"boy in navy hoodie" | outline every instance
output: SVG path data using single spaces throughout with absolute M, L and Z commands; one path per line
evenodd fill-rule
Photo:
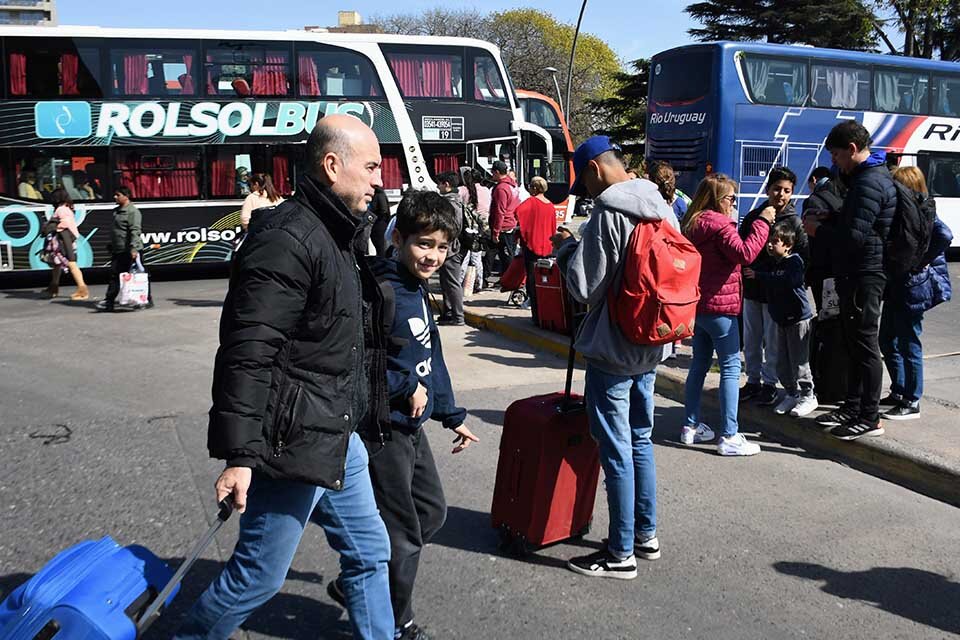
M 805 286 L 805 264 L 800 255 L 792 253 L 798 237 L 793 221 L 780 221 L 771 228 L 766 250 L 773 260 L 770 270 L 744 269 L 745 278 L 758 280 L 764 287 L 771 317 L 777 326 L 777 374 L 787 393 L 774 410 L 779 414 L 789 414 L 796 417 L 808 415 L 818 407 L 809 360 L 809 347 L 812 313 Z
M 395 637 L 404 640 L 422 640 L 428 637 L 413 621 L 412 596 L 421 551 L 443 524 L 446 516 L 446 505 L 441 483 L 423 425 L 430 417 L 457 434 L 452 453 L 457 454 L 478 440 L 463 423 L 467 410 L 456 406 L 452 386 L 442 353 L 440 335 L 431 313 L 425 283 L 444 263 L 451 243 L 456 239 L 460 227 L 453 206 L 438 193 L 425 191 L 408 191 L 398 206 L 392 241 L 396 249 L 394 258 L 371 258 L 371 265 L 389 304 L 393 301 L 393 321 L 388 333 L 387 381 L 390 398 L 390 429 L 384 443 L 371 443 L 369 469 L 376 501 L 390 538 L 391 552 L 389 575 L 391 598 L 397 628 Z M 342 604 L 343 599 L 339 578 L 328 585 L 328 594 Z

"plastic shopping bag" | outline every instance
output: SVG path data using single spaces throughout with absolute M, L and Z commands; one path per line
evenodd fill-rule
M 820 320 L 824 320 L 838 317 L 840 314 L 840 309 L 839 296 L 836 289 L 836 283 L 834 278 L 826 278 L 823 283 L 823 289 L 821 297 L 821 308 L 818 316 Z
M 142 265 L 138 256 L 135 264 L 131 266 L 130 272 L 120 274 L 120 290 L 117 302 L 120 305 L 134 306 L 147 304 L 149 297 L 149 277 Z

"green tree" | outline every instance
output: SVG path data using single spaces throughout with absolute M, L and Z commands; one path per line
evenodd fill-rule
M 799 43 L 822 47 L 863 50 L 874 48 L 875 42 L 875 18 L 862 2 L 855 0 L 704 0 L 687 6 L 686 11 L 704 27 L 690 29 L 689 34 L 699 41 L 729 40 L 742 41 L 761 41 L 786 44 Z
M 649 73 L 649 60 L 639 59 L 630 63 L 633 73 L 619 72 L 614 79 L 618 86 L 615 92 L 608 98 L 588 100 L 588 105 L 595 113 L 600 123 L 595 132 L 599 134 L 606 135 L 621 143 L 625 153 L 631 155 L 642 152 L 646 126 Z
M 954 0 L 875 0 L 875 4 L 881 15 L 874 22 L 876 33 L 890 53 L 930 59 L 938 57 L 944 60 L 960 60 L 960 5 Z M 897 47 L 887 33 L 891 29 L 903 34 L 903 47 Z

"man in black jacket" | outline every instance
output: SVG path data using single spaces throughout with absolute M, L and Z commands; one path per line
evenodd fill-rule
M 365 350 L 365 338 L 376 346 L 385 344 L 378 323 L 364 320 L 364 306 L 382 303 L 372 272 L 358 256 L 363 218 L 380 180 L 380 148 L 373 132 L 353 116 L 327 116 L 318 123 L 307 144 L 308 173 L 298 182 L 296 196 L 280 205 L 272 215 L 255 218 L 232 266 L 231 282 L 222 313 L 207 442 L 212 457 L 224 459 L 227 466 L 216 483 L 218 501 L 231 494 L 242 516 L 238 543 L 223 572 L 201 596 L 178 633 L 177 638 L 226 638 L 258 607 L 280 590 L 308 518 L 322 525 L 331 546 L 341 554 L 341 574 L 354 637 L 392 639 L 395 631 L 388 586 L 389 538 L 377 510 L 368 473 L 368 454 L 356 431 L 377 435 L 366 423 L 386 417 L 385 367 L 374 349 Z
M 835 126 L 828 135 L 825 144 L 835 165 L 846 175 L 849 187 L 836 226 L 822 225 L 813 215 L 805 218 L 804 225 L 809 235 L 829 246 L 839 296 L 842 329 L 850 360 L 846 400 L 840 408 L 817 418 L 817 422 L 830 429 L 833 436 L 846 440 L 884 434 L 879 418 L 879 403 L 882 387 L 882 362 L 878 339 L 881 299 L 886 281 L 883 262 L 884 245 L 897 205 L 897 193 L 882 153 L 871 153 L 869 131 L 856 121 L 849 120 Z

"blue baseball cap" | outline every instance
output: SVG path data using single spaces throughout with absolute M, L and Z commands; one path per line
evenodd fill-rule
M 621 151 L 621 147 L 612 141 L 608 136 L 598 135 L 588 139 L 578 146 L 573 157 L 573 163 L 575 175 L 575 180 L 570 190 L 570 194 L 579 197 L 583 197 L 588 195 L 582 181 L 582 175 L 589 162 L 601 154 L 612 150 Z

